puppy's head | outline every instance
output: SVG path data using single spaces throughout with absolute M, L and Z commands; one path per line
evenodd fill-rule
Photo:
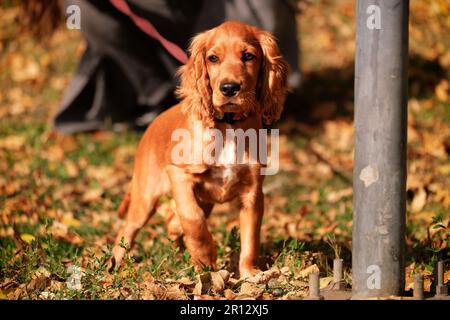
M 260 30 L 255 27 L 238 22 L 228 22 L 198 35 L 194 38 L 189 48 L 190 58 L 187 64 L 180 68 L 181 84 L 177 92 L 184 101 L 184 112 L 194 112 L 201 120 L 211 122 L 218 116 L 223 116 L 224 113 L 242 114 L 259 113 L 266 125 L 278 120 L 282 111 L 287 91 L 287 81 L 288 65 L 282 57 L 274 38 L 270 33 Z

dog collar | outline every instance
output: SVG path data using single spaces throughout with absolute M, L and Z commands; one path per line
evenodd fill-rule
M 215 120 L 218 122 L 224 122 L 229 124 L 233 124 L 237 122 L 245 120 L 248 116 L 248 114 L 247 112 L 235 113 L 228 112 L 222 113 L 216 112 L 215 116 Z

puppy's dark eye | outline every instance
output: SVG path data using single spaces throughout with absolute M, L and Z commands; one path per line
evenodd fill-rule
M 242 59 L 244 62 L 253 60 L 257 57 L 256 56 L 250 53 L 247 52 L 243 54 Z
M 208 60 L 212 63 L 216 63 L 220 60 L 219 59 L 216 55 L 212 55 L 208 57 Z

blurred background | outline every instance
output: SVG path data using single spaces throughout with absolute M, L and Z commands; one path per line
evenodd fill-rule
M 132 125 L 117 127 L 113 116 L 104 116 L 101 130 L 88 133 L 62 134 L 54 130 L 54 119 L 60 112 L 64 95 L 76 73 L 87 44 L 79 30 L 68 30 L 64 24 L 50 24 L 37 31 L 29 27 L 28 18 L 18 0 L 3 0 L 0 5 L 0 299 L 29 298 L 141 298 L 176 299 L 197 297 L 204 298 L 300 298 L 306 295 L 307 276 L 311 271 L 320 270 L 324 287 L 331 281 L 331 262 L 337 255 L 345 260 L 345 280 L 351 284 L 352 171 L 353 165 L 353 101 L 355 33 L 355 2 L 348 0 L 287 1 L 286 7 L 295 18 L 296 28 L 290 31 L 298 41 L 299 78 L 301 85 L 289 99 L 287 109 L 278 125 L 280 129 L 280 173 L 267 178 L 265 183 L 266 209 L 262 230 L 262 268 L 280 271 L 276 282 L 261 288 L 226 285 L 222 290 L 194 291 L 201 280 L 190 266 L 188 253 L 177 247 L 165 236 L 164 213 L 172 203 L 169 198 L 161 200 L 159 212 L 139 234 L 135 248 L 131 250 L 125 270 L 113 275 L 106 273 L 104 265 L 119 225 L 116 210 L 131 177 L 135 149 L 142 133 Z M 425 290 L 430 290 L 434 262 L 438 256 L 448 260 L 450 240 L 450 3 L 446 0 L 413 0 L 410 5 L 410 35 L 408 125 L 407 236 L 407 293 L 412 287 L 412 273 L 420 269 L 425 275 Z M 219 266 L 233 273 L 239 249 L 238 224 L 233 206 L 224 205 L 216 208 L 209 222 L 219 249 Z M 67 267 L 74 264 L 83 270 L 82 289 L 74 290 L 66 287 Z M 446 269 L 445 282 L 450 281 L 450 272 Z M 59 13 L 48 11 L 48 20 Z M 161 107 L 170 106 L 164 100 Z

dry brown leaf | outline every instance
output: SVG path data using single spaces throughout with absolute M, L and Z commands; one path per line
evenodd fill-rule
M 212 272 L 211 275 L 211 286 L 214 292 L 218 294 L 221 294 L 225 288 L 225 283 L 223 279 L 218 273 L 214 272 Z
M 78 167 L 74 162 L 70 160 L 66 160 L 64 163 L 66 171 L 69 177 L 73 178 L 78 176 L 79 175 L 79 171 Z
M 203 273 L 199 275 L 197 275 L 197 283 L 193 291 L 193 294 L 199 296 L 206 293 L 210 290 L 211 286 L 211 280 L 210 273 Z
M 256 284 L 264 284 L 268 283 L 271 279 L 279 277 L 281 273 L 280 270 L 276 269 L 273 269 L 258 273 L 255 275 L 244 280 Z
M 104 190 L 96 188 L 98 189 L 88 189 L 83 195 L 81 199 L 82 201 L 86 203 L 93 202 L 100 200 Z
M 320 280 L 320 289 L 324 289 L 325 288 L 332 282 L 333 278 L 334 277 L 321 277 Z
M 233 291 L 229 289 L 225 289 L 224 293 L 224 297 L 228 300 L 233 300 L 236 296 L 236 295 Z
M 214 296 L 210 295 L 203 294 L 205 295 L 198 295 L 194 296 L 194 300 L 217 300 L 218 298 Z
M 187 277 L 182 277 L 184 278 L 181 278 L 175 281 L 178 283 L 186 287 L 190 287 L 195 285 L 196 283 L 196 282 Z
M 312 265 L 300 271 L 298 275 L 299 275 L 300 278 L 307 278 L 311 273 L 320 272 L 320 271 L 317 265 L 315 264 Z
M 9 114 L 16 116 L 20 115 L 33 106 L 33 98 L 28 95 L 25 94 L 23 90 L 19 87 L 15 87 L 17 88 L 14 88 L 8 92 L 8 98 L 10 101 L 9 110 Z
M 26 160 L 22 160 L 15 163 L 13 167 L 13 171 L 19 175 L 23 175 L 23 176 L 31 174 L 30 173 L 30 161 Z
M 33 290 L 42 291 L 49 286 L 50 286 L 51 282 L 51 274 L 48 270 L 43 267 L 40 267 L 33 275 L 31 280 L 26 286 L 27 290 Z
M 40 293 L 39 298 L 40 299 L 46 300 L 53 299 L 55 298 L 55 294 L 51 292 L 45 291 L 44 291 Z
M 0 148 L 7 149 L 12 151 L 16 151 L 20 149 L 24 146 L 25 142 L 25 137 L 18 135 L 13 135 L 2 139 L 0 139 Z
M 423 141 L 423 151 L 428 154 L 433 156 L 439 159 L 445 160 L 447 159 L 447 155 L 443 139 L 444 137 L 435 133 L 425 131 L 422 133 Z
M 424 207 L 426 203 L 427 198 L 427 194 L 424 188 L 419 188 L 412 201 L 411 206 L 411 211 L 414 212 L 420 212 Z
M 51 227 L 50 228 L 49 232 L 54 238 L 64 240 L 73 244 L 78 245 L 83 243 L 84 239 L 74 232 L 69 231 L 69 226 L 65 224 L 58 221 L 54 220 Z
M 444 79 L 439 82 L 435 89 L 435 92 L 437 99 L 443 102 L 445 102 L 449 101 L 449 92 L 450 88 L 449 81 L 445 79 Z
M 438 172 L 443 175 L 449 175 L 450 173 L 450 164 L 447 164 L 439 166 L 438 165 L 437 170 Z
M 348 121 L 340 120 L 335 120 L 331 121 L 326 121 L 324 125 L 324 138 L 328 146 L 334 150 L 341 151 L 350 151 L 353 146 L 353 140 L 354 130 L 353 123 Z
M 345 188 L 347 189 L 343 189 L 335 191 L 330 191 L 327 195 L 327 201 L 331 203 L 335 203 L 339 201 L 343 198 L 352 196 L 353 192 L 353 189 L 351 188 Z
M 256 298 L 260 296 L 264 291 L 264 289 L 257 285 L 257 284 L 249 282 L 244 282 L 241 286 L 240 291 L 240 295 L 244 295 Z
M 210 273 L 211 281 L 211 285 L 214 292 L 220 294 L 224 291 L 226 283 L 227 283 L 230 277 L 230 273 L 226 270 L 220 270 L 217 272 L 212 272 Z
M 165 297 L 164 296 L 165 299 L 174 300 L 186 300 L 189 298 L 188 297 L 183 287 L 179 284 L 175 284 L 166 288 Z
M 64 149 L 59 145 L 53 145 L 49 147 L 48 146 L 47 152 L 43 151 L 44 155 L 43 156 L 50 161 L 55 162 L 63 161 L 65 156 Z
M 310 198 L 310 200 L 313 204 L 317 204 L 319 202 L 320 196 L 319 191 L 315 190 L 311 192 L 309 196 Z
M 94 179 L 100 181 L 110 177 L 110 176 L 114 175 L 114 168 L 109 166 L 105 166 L 103 165 L 101 166 L 89 166 L 86 171 L 87 176 L 92 179 Z
M 36 80 L 41 73 L 41 69 L 39 64 L 35 61 L 30 59 L 26 60 L 23 56 L 16 54 L 12 55 L 11 59 L 12 79 L 17 82 L 20 82 L 32 80 Z

